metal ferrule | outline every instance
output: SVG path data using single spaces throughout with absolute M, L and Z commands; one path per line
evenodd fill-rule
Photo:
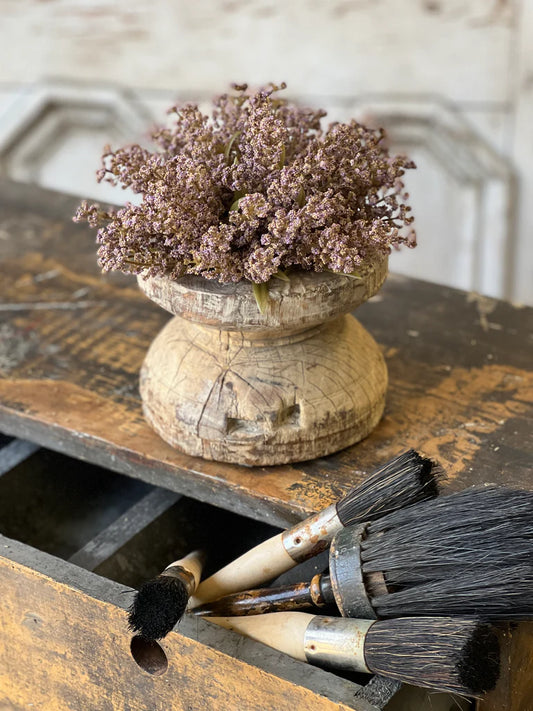
M 188 594 L 192 595 L 196 588 L 196 582 L 193 573 L 187 569 L 179 565 L 171 565 L 164 570 L 160 575 L 179 579 L 185 586 Z
M 315 616 L 306 629 L 304 639 L 304 649 L 307 660 L 314 665 L 365 673 L 371 673 L 365 662 L 364 647 L 366 633 L 374 621 L 320 616 Z
M 288 529 L 282 533 L 282 543 L 289 556 L 296 562 L 300 562 L 316 555 L 327 549 L 334 535 L 342 528 L 342 524 L 337 514 L 335 503 L 331 506 Z
M 358 526 L 343 528 L 334 538 L 331 544 L 329 562 L 331 581 L 334 597 L 339 610 L 344 617 L 349 617 L 369 619 L 376 619 L 377 616 L 370 602 L 363 575 L 360 553 L 360 544 L 366 528 L 366 523 Z
M 311 580 L 309 586 L 309 592 L 311 599 L 314 605 L 318 607 L 322 607 L 326 605 L 327 601 L 324 596 L 323 591 L 323 586 L 322 581 L 324 577 L 323 574 L 316 574 Z

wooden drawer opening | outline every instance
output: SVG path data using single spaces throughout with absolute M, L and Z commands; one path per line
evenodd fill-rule
M 292 699 L 326 709 L 348 708 L 369 711 L 382 709 L 400 685 L 377 677 L 340 676 L 296 661 L 199 618 L 188 616 L 159 644 L 147 646 L 131 639 L 125 613 L 138 586 L 193 549 L 202 548 L 207 551 L 206 576 L 278 530 L 272 526 L 26 442 L 2 436 L 0 443 L 0 551 L 6 603 L 0 624 L 8 628 L 9 645 L 3 663 L 14 697 L 5 697 L 12 704 L 29 683 L 17 660 L 27 658 L 32 662 L 31 676 L 47 678 L 43 693 L 62 695 L 63 701 L 41 701 L 41 709 L 195 709 L 289 709 Z M 321 556 L 282 576 L 285 581 L 305 580 L 326 566 L 328 558 Z M 58 690 L 50 679 L 56 673 Z M 164 704 L 172 697 L 172 707 Z

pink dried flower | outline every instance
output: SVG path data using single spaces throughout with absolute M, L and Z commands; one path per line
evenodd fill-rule
M 123 185 L 142 195 L 142 203 L 106 211 L 83 201 L 74 219 L 98 227 L 99 263 L 104 270 L 115 269 L 154 276 L 165 275 L 176 278 L 189 273 L 225 282 L 247 279 L 255 283 L 267 282 L 276 272 L 292 268 L 352 273 L 379 253 L 388 253 L 392 247 L 416 245 L 415 232 L 402 230 L 413 222 L 402 179 L 405 170 L 416 166 L 403 156 L 390 156 L 383 144 L 384 131 L 367 128 L 355 121 L 331 124 L 324 130 L 320 123 L 326 112 L 293 106 L 277 96 L 281 84 L 250 93 L 245 85 L 234 85 L 234 92 L 216 98 L 211 118 L 203 115 L 193 103 L 170 109 L 174 121 L 169 128 L 158 128 L 151 134 L 156 147 L 153 152 L 134 144 L 114 151 L 106 146 L 97 180 Z

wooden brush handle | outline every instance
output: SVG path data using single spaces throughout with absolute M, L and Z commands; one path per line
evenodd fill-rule
M 200 616 L 206 616 L 229 617 L 261 614 L 284 611 L 294 611 L 309 607 L 323 607 L 328 604 L 335 604 L 330 578 L 323 574 L 316 574 L 310 583 L 298 583 L 281 587 L 255 589 L 229 595 L 195 608 L 194 613 Z
M 219 625 L 274 648 L 302 661 L 307 661 L 304 644 L 306 629 L 315 616 L 311 614 L 299 612 L 278 612 L 270 614 L 247 617 L 210 617 L 209 620 Z
M 332 504 L 325 509 L 255 547 L 229 564 L 200 584 L 194 599 L 190 604 L 191 608 L 203 603 L 215 600 L 227 594 L 249 589 L 266 582 L 291 569 L 299 562 L 314 556 L 327 549 L 332 538 L 342 526 L 337 514 L 336 505 Z
M 290 556 L 283 545 L 282 534 L 278 534 L 255 547 L 227 565 L 200 584 L 195 594 L 190 601 L 189 607 L 193 608 L 203 603 L 210 602 L 230 593 L 249 589 L 259 584 L 272 579 L 295 566 L 296 562 Z
M 300 583 L 289 586 L 274 588 L 259 588 L 229 595 L 197 607 L 193 610 L 194 614 L 201 616 L 234 617 L 238 616 L 255 615 L 273 612 L 296 610 L 307 607 L 313 606 L 308 583 Z

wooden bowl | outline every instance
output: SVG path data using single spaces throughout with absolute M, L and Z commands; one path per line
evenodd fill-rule
M 387 276 L 387 257 L 380 259 L 360 279 L 329 273 L 299 272 L 290 276 L 290 282 L 273 279 L 269 284 L 269 301 L 264 313 L 259 312 L 249 281 L 224 285 L 191 275 L 174 281 L 164 277 L 138 277 L 139 286 L 151 300 L 175 315 L 152 342 L 141 371 L 140 390 L 146 418 L 164 440 L 188 454 L 226 462 L 251 465 L 278 464 L 324 456 L 359 441 L 373 429 L 383 413 L 387 380 L 386 367 L 378 345 L 356 319 L 347 314 L 378 291 Z

